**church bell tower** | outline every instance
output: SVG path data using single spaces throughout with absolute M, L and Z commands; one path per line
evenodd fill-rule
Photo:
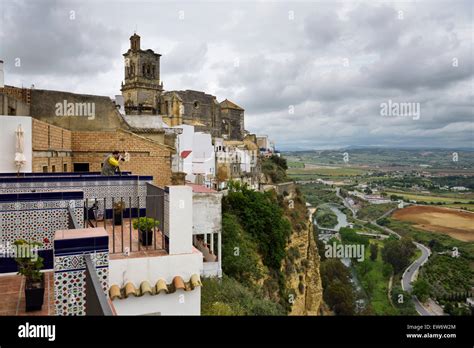
M 136 115 L 145 114 L 159 114 L 159 102 L 160 96 L 163 90 L 163 85 L 160 81 L 160 59 L 161 55 L 150 49 L 142 50 L 140 46 L 140 36 L 135 33 L 130 38 L 130 47 L 127 52 L 123 54 L 125 63 L 125 78 L 121 88 L 122 94 L 125 104 L 125 110 L 126 114 Z

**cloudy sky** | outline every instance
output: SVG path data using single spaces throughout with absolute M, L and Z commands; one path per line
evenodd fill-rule
M 0 58 L 5 61 L 5 84 L 40 88 L 112 96 L 119 94 L 123 73 L 123 53 L 128 49 L 130 36 L 136 30 L 141 37 L 142 48 L 150 48 L 162 54 L 161 75 L 166 90 L 196 89 L 213 94 L 220 100 L 227 98 L 246 109 L 245 127 L 251 132 L 270 135 L 280 149 L 320 149 L 356 145 L 380 146 L 455 147 L 474 147 L 473 56 L 473 4 L 472 0 L 428 1 L 227 1 L 56 1 L 50 0 L 28 1 L 0 0 Z M 397 114 L 396 106 L 413 106 Z M 388 115 L 381 111 L 390 104 Z

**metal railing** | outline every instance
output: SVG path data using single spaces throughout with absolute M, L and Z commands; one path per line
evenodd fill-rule
M 114 315 L 108 301 L 107 297 L 97 275 L 95 266 L 90 255 L 84 255 L 86 268 L 85 273 L 85 309 L 86 315 L 103 316 L 109 316 Z
M 136 196 L 93 199 L 89 198 L 84 200 L 84 227 L 96 227 L 103 226 L 108 233 L 111 240 L 110 253 L 125 253 L 146 250 L 168 250 L 167 238 L 164 233 L 165 214 L 164 213 L 164 193 L 153 195 L 148 195 L 144 197 Z M 151 218 L 159 222 L 157 226 L 153 226 L 153 231 L 148 232 L 143 232 L 137 229 L 133 228 L 134 221 L 143 217 Z

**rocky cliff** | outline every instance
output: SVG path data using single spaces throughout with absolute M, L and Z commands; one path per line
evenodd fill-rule
M 290 293 L 291 310 L 289 315 L 318 315 L 322 301 L 322 286 L 319 267 L 320 267 L 320 261 L 316 243 L 314 236 L 313 225 L 306 207 L 306 203 L 301 193 L 297 189 L 289 193 L 285 200 L 288 204 L 288 209 L 286 214 L 292 223 L 292 233 L 287 248 L 287 255 L 283 263 L 282 270 L 286 276 L 286 286 Z

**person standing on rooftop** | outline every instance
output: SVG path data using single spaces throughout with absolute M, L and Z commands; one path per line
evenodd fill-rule
M 116 172 L 120 173 L 119 162 L 121 160 L 125 160 L 120 156 L 119 151 L 114 151 L 113 153 L 107 156 L 103 163 L 101 174 L 101 175 L 106 176 L 111 176 L 115 175 Z

